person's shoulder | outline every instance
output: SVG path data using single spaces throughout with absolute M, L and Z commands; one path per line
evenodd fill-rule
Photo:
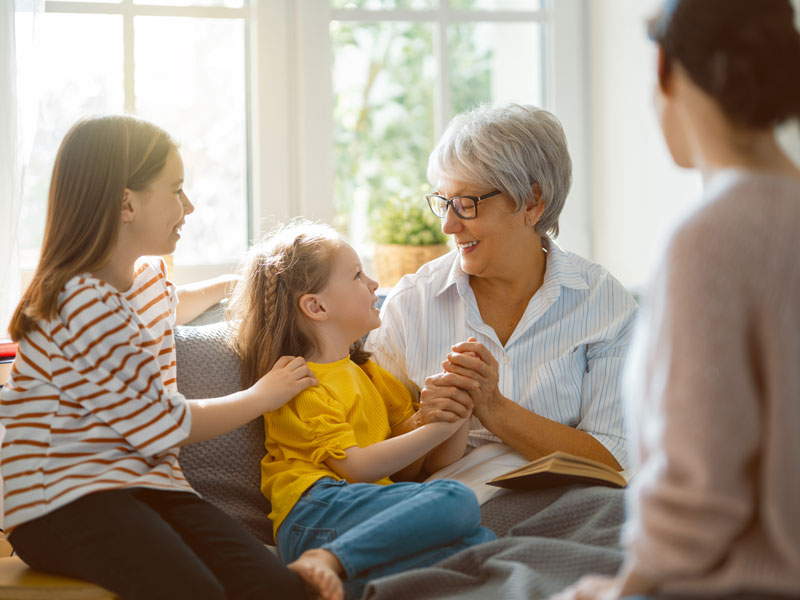
M 753 256 L 761 246 L 760 241 L 765 241 L 786 223 L 794 223 L 800 220 L 800 182 L 791 182 L 785 178 L 737 170 L 728 170 L 714 175 L 706 184 L 701 201 L 675 228 L 667 240 L 664 254 L 667 265 L 687 269 L 694 265 L 698 267 L 712 268 L 735 263 Z M 703 261 L 697 260 L 702 255 Z
M 290 403 L 296 403 L 311 400 L 315 402 L 322 402 L 327 403 L 332 396 L 328 386 L 318 383 L 318 385 L 306 388 L 296 395 Z
M 288 402 L 272 412 L 265 413 L 265 417 L 270 419 L 283 421 L 287 420 L 304 419 L 310 418 L 319 415 L 321 411 L 325 411 L 335 403 L 335 398 L 329 386 L 320 383 L 301 391 Z
M 98 309 L 105 305 L 115 308 L 119 301 L 120 296 L 118 291 L 110 285 L 88 273 L 72 276 L 64 285 L 59 293 L 57 301 L 57 312 L 64 319 L 69 319 L 73 313 L 90 309 Z
M 702 201 L 696 209 L 690 213 L 676 230 L 675 237 L 684 244 L 689 242 L 702 243 L 710 238 L 714 240 L 735 240 L 742 235 L 750 237 L 761 235 L 771 235 L 773 230 L 795 225 L 800 218 L 800 180 L 792 177 L 740 170 L 728 170 L 713 176 L 707 184 Z
M 136 261 L 134 269 L 134 287 L 143 282 L 147 282 L 154 277 L 168 283 L 168 273 L 165 258 L 158 256 L 143 256 Z
M 178 302 L 176 286 L 169 280 L 166 262 L 162 256 L 145 256 L 137 260 L 134 269 L 134 280 L 132 286 L 124 294 L 125 299 L 138 307 L 157 303 L 160 311 L 167 307 L 173 316 Z
M 789 227 L 794 238 L 800 225 L 800 182 L 783 181 L 787 178 L 737 170 L 727 170 L 712 176 L 705 186 L 701 201 L 676 226 L 666 240 L 659 271 L 671 281 L 692 281 L 715 280 L 722 275 L 729 282 L 744 279 L 772 249 L 777 233 Z
M 371 359 L 369 359 L 359 366 L 369 378 L 373 382 L 377 381 L 382 382 L 388 382 L 392 383 L 400 381 L 388 371 Z
M 609 292 L 618 297 L 635 305 L 636 303 L 635 298 L 625 286 L 604 266 L 571 251 L 563 250 L 565 258 L 579 275 L 584 279 L 591 296 L 595 293 L 600 292 L 606 296 Z

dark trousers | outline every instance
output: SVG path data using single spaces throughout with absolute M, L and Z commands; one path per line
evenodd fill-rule
M 305 588 L 300 578 L 293 573 L 239 522 L 194 494 L 143 488 L 130 488 L 89 494 L 37 519 L 19 525 L 10 534 L 9 539 L 19 556 L 29 565 L 37 570 L 78 578 L 98 584 L 126 600 L 147 599 L 286 599 L 305 598 Z

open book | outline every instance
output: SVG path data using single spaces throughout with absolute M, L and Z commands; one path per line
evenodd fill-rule
M 624 474 L 600 462 L 559 451 L 557 451 L 498 476 L 486 483 L 495 486 L 513 489 L 538 489 L 580 482 L 618 487 L 624 487 L 628 484 Z

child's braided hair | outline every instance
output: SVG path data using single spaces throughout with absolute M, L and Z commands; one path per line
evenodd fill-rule
M 276 229 L 250 249 L 245 259 L 243 277 L 233 294 L 226 314 L 232 331 L 232 344 L 241 359 L 243 386 L 250 386 L 270 370 L 280 356 L 286 355 L 306 357 L 313 352 L 316 343 L 299 308 L 299 299 L 306 294 L 320 292 L 326 285 L 330 274 L 333 255 L 345 243 L 332 227 L 325 224 L 298 219 Z M 359 340 L 350 349 L 351 358 L 358 364 L 363 364 L 370 356 L 362 348 Z

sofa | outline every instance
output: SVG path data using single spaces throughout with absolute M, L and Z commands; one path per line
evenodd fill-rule
M 433 567 L 418 569 L 374 581 L 368 585 L 364 598 L 408 600 L 427 598 L 543 598 L 561 589 L 586 572 L 614 573 L 623 558 L 618 540 L 624 512 L 621 490 L 580 485 L 538 492 L 517 492 L 492 499 L 481 507 L 483 524 L 493 530 L 500 539 L 468 549 Z M 184 473 L 195 489 L 210 502 L 240 521 L 264 543 L 274 547 L 269 504 L 260 491 L 260 462 L 265 452 L 263 420 L 258 418 L 242 427 L 214 439 L 181 447 L 180 462 Z M 226 340 L 228 330 L 225 322 L 214 322 L 220 315 L 212 311 L 191 325 L 175 327 L 178 388 L 188 399 L 223 396 L 241 389 L 239 360 Z
M 260 490 L 260 462 L 265 454 L 263 421 L 260 417 L 237 429 L 214 439 L 182 447 L 179 460 L 185 475 L 191 484 L 204 498 L 241 522 L 261 541 L 269 545 L 275 544 L 269 519 L 270 505 Z M 220 313 L 212 310 L 188 325 L 175 327 L 178 383 L 178 390 L 189 399 L 213 398 L 241 390 L 239 360 L 227 341 L 228 328 L 224 321 L 217 321 Z M 490 527 L 500 536 L 505 535 L 529 510 L 524 502 L 518 505 L 510 498 L 500 502 L 503 497 L 483 505 L 483 525 Z
M 241 522 L 265 544 L 274 545 L 272 526 L 268 518 L 270 505 L 260 490 L 260 462 L 265 452 L 264 442 L 265 436 L 263 421 L 260 417 L 237 429 L 214 439 L 182 447 L 179 456 L 181 467 L 190 483 L 204 498 Z M 205 324 L 197 320 L 192 325 L 175 327 L 178 390 L 189 399 L 213 398 L 233 393 L 241 389 L 239 359 L 226 340 L 228 328 L 224 322 Z
M 260 417 L 237 429 L 214 439 L 181 447 L 179 460 L 185 475 L 193 487 L 207 500 L 244 524 L 259 540 L 269 545 L 275 545 L 269 514 L 271 505 L 260 492 L 260 462 L 265 452 L 265 431 Z M 216 314 L 212 311 L 190 325 L 175 327 L 178 383 L 178 390 L 189 399 L 213 398 L 241 390 L 239 360 L 227 341 L 228 328 L 224 322 L 212 322 Z M 483 508 L 484 525 L 488 526 L 499 535 L 503 535 L 520 519 L 519 509 L 527 512 L 524 506 L 513 508 L 509 502 L 489 502 Z

